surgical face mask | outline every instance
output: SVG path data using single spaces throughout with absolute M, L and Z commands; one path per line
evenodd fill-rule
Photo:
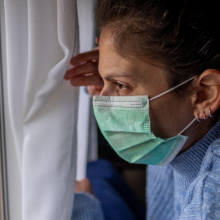
M 154 135 L 151 130 L 151 126 L 149 114 L 149 102 L 162 96 L 195 78 L 194 77 L 161 94 L 150 99 L 146 96 L 94 96 L 93 101 L 93 106 L 96 119 L 102 133 L 112 147 L 120 157 L 131 163 L 146 164 L 163 166 L 169 164 L 179 152 L 184 145 L 188 137 L 181 135 L 197 118 L 193 119 L 177 136 L 170 138 L 162 139 Z

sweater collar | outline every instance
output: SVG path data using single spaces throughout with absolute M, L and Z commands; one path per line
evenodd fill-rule
M 194 145 L 181 154 L 174 158 L 174 159 L 170 164 L 170 165 L 174 170 L 180 178 L 186 182 L 190 183 L 194 180 L 197 175 L 199 171 L 204 157 L 208 148 L 211 144 L 213 142 L 219 137 L 220 131 L 220 121 L 218 121 L 210 130 L 205 136 Z

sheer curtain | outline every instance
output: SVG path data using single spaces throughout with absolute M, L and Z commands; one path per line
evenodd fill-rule
M 78 51 L 78 32 L 76 0 L 5 0 L 5 24 L 6 36 L 7 84 L 8 104 L 10 120 L 19 163 L 22 189 L 22 220 L 67 220 L 71 218 L 73 202 L 76 171 L 76 153 L 78 98 L 78 89 L 73 87 L 67 82 L 62 79 L 68 67 L 71 56 Z

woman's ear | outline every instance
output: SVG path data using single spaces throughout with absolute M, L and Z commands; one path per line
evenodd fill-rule
M 199 77 L 195 82 L 193 89 L 194 96 L 193 100 L 194 110 L 194 115 L 196 118 L 197 114 L 199 119 L 204 119 L 210 116 L 209 112 L 209 110 L 212 115 L 219 107 L 220 105 L 220 71 L 219 71 L 215 69 L 206 69 Z

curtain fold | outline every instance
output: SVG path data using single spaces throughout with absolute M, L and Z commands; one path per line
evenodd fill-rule
M 76 151 L 77 129 L 78 100 L 79 94 L 78 89 L 71 86 L 69 82 L 62 80 L 74 51 L 76 53 L 79 45 L 78 38 L 78 32 L 76 0 L 5 0 L 5 15 L 6 41 L 8 92 L 9 113 L 20 167 L 20 173 L 22 181 L 22 220 L 54 220 L 58 219 L 67 220 L 71 218 L 74 195 L 76 168 Z

